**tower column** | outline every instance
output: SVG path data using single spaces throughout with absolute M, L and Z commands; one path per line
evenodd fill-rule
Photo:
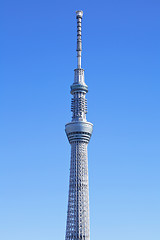
M 67 135 L 69 142 L 71 145 L 71 151 L 70 174 L 69 184 L 68 205 L 67 216 L 66 233 L 65 240 L 90 240 L 89 207 L 89 194 L 88 171 L 88 158 L 87 147 L 90 140 L 92 134 L 93 124 L 87 121 L 86 117 L 87 111 L 87 105 L 86 94 L 88 91 L 88 87 L 85 83 L 84 76 L 84 71 L 81 67 L 81 53 L 82 49 L 81 34 L 81 23 L 83 12 L 81 11 L 76 11 L 77 23 L 77 69 L 75 69 L 74 82 L 71 86 L 71 93 L 73 97 L 71 101 L 72 121 L 65 125 L 65 131 Z
M 83 142 L 76 141 L 71 143 L 71 155 L 70 172 L 69 191 L 68 204 L 67 221 L 66 236 L 66 240 L 78 240 L 82 239 L 89 240 L 89 199 L 88 176 L 88 166 L 87 147 L 87 143 Z

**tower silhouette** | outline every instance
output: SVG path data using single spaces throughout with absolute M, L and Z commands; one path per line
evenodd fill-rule
M 65 125 L 65 131 L 67 135 L 69 142 L 71 145 L 71 152 L 70 175 L 69 185 L 68 206 L 67 216 L 66 233 L 65 240 L 90 240 L 89 212 L 89 197 L 88 174 L 88 164 L 87 147 L 92 133 L 93 125 L 86 120 L 87 108 L 87 101 L 85 97 L 88 91 L 88 87 L 85 83 L 84 78 L 84 69 L 81 68 L 81 54 L 82 50 L 81 29 L 81 24 L 83 15 L 83 11 L 76 11 L 77 25 L 77 69 L 74 70 L 74 82 L 71 86 L 71 93 L 73 96 L 71 101 L 72 121 Z

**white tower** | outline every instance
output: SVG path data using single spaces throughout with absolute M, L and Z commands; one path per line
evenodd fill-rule
M 93 125 L 86 120 L 87 106 L 87 101 L 85 98 L 86 94 L 88 91 L 88 87 L 85 83 L 84 78 L 84 71 L 81 67 L 81 53 L 82 49 L 81 32 L 81 24 L 83 13 L 82 11 L 76 11 L 77 25 L 77 69 L 74 70 L 74 82 L 71 86 L 71 93 L 73 96 L 71 103 L 71 110 L 73 113 L 72 117 L 72 121 L 65 126 L 65 131 L 67 135 L 69 142 L 71 145 L 71 154 L 70 173 L 69 188 L 68 205 L 67 218 L 66 233 L 65 240 L 90 240 L 89 212 L 89 197 L 88 174 L 88 165 L 87 146 L 89 142 L 92 132 Z

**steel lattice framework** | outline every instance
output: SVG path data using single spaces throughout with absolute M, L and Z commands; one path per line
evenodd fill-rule
M 87 106 L 87 101 L 85 98 L 86 94 L 88 91 L 88 87 L 85 83 L 84 78 L 84 71 L 81 67 L 81 53 L 82 49 L 81 32 L 81 23 L 83 12 L 81 11 L 76 11 L 77 25 L 77 69 L 74 70 L 74 82 L 71 86 L 71 93 L 73 97 L 71 101 L 72 121 L 65 126 L 65 130 L 69 141 L 71 145 L 71 152 L 70 175 L 69 187 L 68 206 L 67 216 L 66 235 L 65 240 L 90 240 L 89 214 L 89 197 L 88 174 L 88 165 L 87 146 L 91 136 L 92 132 L 93 125 L 86 120 Z

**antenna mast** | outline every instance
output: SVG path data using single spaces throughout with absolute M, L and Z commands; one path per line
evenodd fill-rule
M 77 50 L 76 48 L 77 54 L 77 68 L 80 69 L 81 69 L 81 59 L 82 45 L 81 34 L 82 36 L 81 29 L 81 24 L 83 15 L 83 11 L 76 11 L 77 25 Z

